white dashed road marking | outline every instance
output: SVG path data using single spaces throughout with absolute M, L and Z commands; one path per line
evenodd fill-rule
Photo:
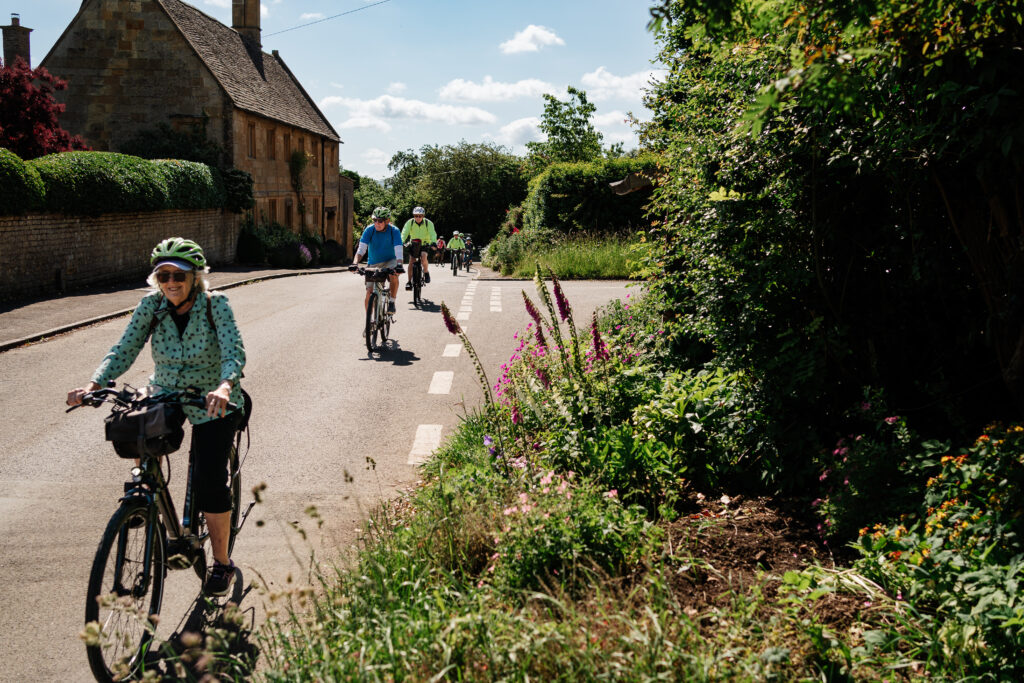
M 408 465 L 415 465 L 424 463 L 440 444 L 442 431 L 442 425 L 424 424 L 417 427 L 413 445 L 408 457 Z
M 428 391 L 429 394 L 446 394 L 450 393 L 451 388 L 454 376 L 454 371 L 436 371 L 433 376 Z
M 462 344 L 447 344 L 442 355 L 444 357 L 457 357 L 460 355 L 462 348 Z
M 502 312 L 502 300 L 501 302 L 502 293 L 500 287 L 494 287 L 491 289 L 490 308 L 490 312 Z

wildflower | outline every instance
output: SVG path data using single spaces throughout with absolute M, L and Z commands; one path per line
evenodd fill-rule
M 860 403 L 860 407 L 861 411 L 866 412 L 870 409 L 872 404 L 869 402 L 865 402 Z
M 493 444 L 493 440 L 490 435 L 485 435 L 483 441 L 485 446 L 492 446 Z
M 560 317 L 562 321 L 566 321 L 571 316 L 571 309 L 568 301 L 563 292 L 557 277 L 556 278 L 552 272 L 551 276 L 554 288 L 554 293 Z
M 617 489 L 613 489 L 604 493 L 603 496 L 606 498 L 613 499 L 617 497 Z
M 551 383 L 544 369 L 542 368 L 536 368 L 535 373 L 538 378 L 546 389 L 550 388 Z
M 535 331 L 536 337 L 539 345 L 543 348 L 547 348 L 547 342 L 543 332 L 542 328 L 538 325 Z
M 541 318 L 539 312 L 527 294 L 523 290 L 522 294 L 525 306 L 527 312 L 539 328 L 541 325 Z
M 602 360 L 607 360 L 610 356 L 607 347 L 604 343 L 598 327 L 597 315 L 595 311 L 593 315 L 593 319 L 591 327 L 591 332 L 595 358 Z
M 898 423 L 899 417 L 897 416 L 890 416 L 892 417 L 888 417 L 884 418 L 884 422 L 891 425 L 896 423 L 897 421 Z
M 554 475 L 554 471 L 552 470 L 547 473 L 540 481 L 540 485 L 543 486 L 550 484 L 552 482 Z
M 442 303 L 441 308 L 442 316 L 445 324 L 449 332 L 454 335 L 458 335 L 461 331 L 459 324 L 451 314 L 445 303 Z
M 517 406 L 513 404 L 511 407 L 511 417 L 513 424 L 518 424 L 522 422 L 521 414 Z

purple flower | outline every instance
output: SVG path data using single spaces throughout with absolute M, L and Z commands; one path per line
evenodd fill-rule
M 542 328 L 538 325 L 535 331 L 536 337 L 539 344 L 542 348 L 547 348 L 547 343 Z
M 602 360 L 607 360 L 609 357 L 609 353 L 606 345 L 601 337 L 598 325 L 596 311 L 593 315 L 593 319 L 591 327 L 591 332 L 595 358 Z
M 532 301 L 524 291 L 522 293 L 526 309 L 526 310 L 539 328 L 541 325 L 541 319 L 539 311 L 536 308 Z
M 513 424 L 519 424 L 522 420 L 521 414 L 519 410 L 517 405 L 513 404 L 511 407 L 511 417 Z
M 536 368 L 535 373 L 538 378 L 546 389 L 550 388 L 551 383 L 544 369 L 542 368 Z
M 460 334 L 461 330 L 459 324 L 452 315 L 446 304 L 442 303 L 441 308 L 443 320 L 449 332 L 454 335 Z
M 493 440 L 489 435 L 485 435 L 483 441 L 485 446 L 489 446 L 488 447 L 493 445 Z
M 563 292 L 560 283 L 553 273 L 551 273 L 552 281 L 553 281 L 555 297 L 560 316 L 562 321 L 566 321 L 571 314 L 571 308 L 568 301 Z

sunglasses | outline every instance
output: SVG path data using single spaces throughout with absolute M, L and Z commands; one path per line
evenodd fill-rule
M 373 219 L 373 222 L 376 223 L 383 223 L 387 222 L 387 219 Z
M 168 283 L 173 278 L 174 281 L 180 283 L 185 282 L 187 277 L 188 273 L 184 271 L 176 271 L 172 272 L 164 271 L 156 273 L 156 278 L 159 283 Z

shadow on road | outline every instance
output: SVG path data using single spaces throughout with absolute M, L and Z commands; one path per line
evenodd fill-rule
M 254 641 L 255 608 L 251 606 L 244 609 L 240 606 L 252 589 L 251 585 L 245 587 L 241 570 L 237 568 L 232 595 L 217 601 L 198 594 L 190 611 L 173 634 L 154 652 L 147 657 L 147 669 L 151 668 L 162 681 L 190 681 L 209 680 L 206 676 L 212 676 L 212 680 L 250 680 L 260 651 Z
M 440 312 L 440 305 L 429 299 L 422 298 L 418 305 L 415 304 L 407 310 L 411 311 L 419 311 L 431 313 L 436 313 Z
M 372 354 L 362 360 L 389 363 L 398 366 L 408 366 L 421 359 L 413 352 L 402 349 L 400 345 L 396 340 L 392 338 L 385 342 L 383 346 L 378 346 Z

